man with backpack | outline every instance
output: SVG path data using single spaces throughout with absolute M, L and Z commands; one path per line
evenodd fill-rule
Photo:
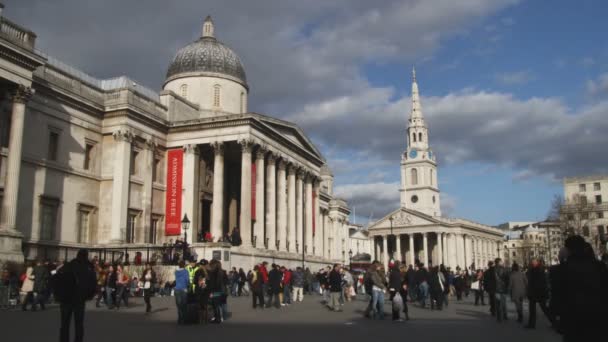
M 61 321 L 60 334 L 60 342 L 68 342 L 72 317 L 74 315 L 75 337 L 74 341 L 79 342 L 83 341 L 84 333 L 84 324 L 85 302 L 94 298 L 96 290 L 96 283 L 97 281 L 94 266 L 88 261 L 88 250 L 82 249 L 77 252 L 77 257 L 59 269 L 53 277 L 53 281 L 56 299 L 60 302 Z

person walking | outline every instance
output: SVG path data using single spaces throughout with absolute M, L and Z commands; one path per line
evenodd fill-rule
M 418 286 L 418 300 L 422 309 L 426 306 L 426 300 L 428 296 L 429 290 L 428 280 L 429 276 L 428 272 L 424 264 L 420 263 L 418 266 L 418 269 L 416 273 L 416 282 Z
M 431 272 L 429 275 L 429 281 L 430 299 L 431 311 L 436 307 L 438 310 L 442 310 L 443 304 L 443 299 L 444 291 L 446 287 L 446 283 L 445 279 L 442 274 L 437 267 L 433 267 Z
M 495 299 L 496 291 L 496 276 L 493 262 L 489 260 L 488 265 L 488 269 L 484 272 L 483 277 L 484 290 L 488 293 L 488 299 L 490 306 L 490 311 L 491 315 L 496 316 L 496 297 Z
M 302 302 L 303 298 L 303 292 L 305 281 L 305 274 L 302 269 L 301 267 L 297 267 L 295 272 L 293 272 L 292 277 L 292 283 L 293 293 L 292 298 L 294 302 Z
M 145 268 L 141 280 L 143 283 L 143 287 L 144 301 L 146 305 L 146 313 L 150 313 L 152 308 L 151 307 L 151 298 L 153 294 L 154 289 L 153 288 L 157 281 L 156 274 L 149 263 L 146 263 Z
M 527 283 L 527 279 L 525 275 L 521 272 L 518 263 L 513 263 L 509 283 L 509 288 L 512 300 L 516 307 L 517 317 L 517 322 L 522 324 L 523 320 L 523 301 L 526 295 Z
M 49 288 L 48 284 L 50 273 L 47 266 L 45 265 L 39 260 L 33 270 L 34 280 L 34 284 L 33 291 L 34 295 L 32 307 L 32 311 L 36 310 L 38 305 L 40 305 L 41 310 L 45 310 L 46 299 Z
M 390 268 L 389 273 L 388 287 L 389 291 L 389 298 L 392 303 L 394 303 L 392 310 L 392 317 L 393 321 L 403 321 L 400 317 L 400 312 L 406 304 L 407 300 L 402 294 L 402 286 L 404 282 L 404 274 L 401 273 L 399 261 L 395 261 L 392 267 Z M 397 302 L 400 298 L 401 302 Z M 397 300 L 394 298 L 398 296 Z
M 21 289 L 20 289 L 22 301 L 22 310 L 27 311 L 28 304 L 30 304 L 33 312 L 35 311 L 34 300 L 34 283 L 35 277 L 33 273 L 33 267 L 31 263 L 27 265 L 25 273 L 22 277 L 23 279 Z
M 105 282 L 105 286 L 106 304 L 109 309 L 113 309 L 116 301 L 117 274 L 113 266 L 109 265 L 107 270 Z
M 258 265 L 256 265 L 249 279 L 252 294 L 253 306 L 255 310 L 258 306 L 263 310 L 265 305 L 264 298 L 264 285 L 263 278 Z
M 120 305 L 121 301 L 124 302 L 125 307 L 128 308 L 128 296 L 129 292 L 128 289 L 129 279 L 128 275 L 124 271 L 122 265 L 118 264 L 116 268 L 116 298 L 115 307 L 117 310 L 120 309 Z
M 385 279 L 381 271 L 380 267 L 383 267 L 378 263 L 373 263 L 370 268 L 369 277 L 371 284 L 372 301 L 371 314 L 372 319 L 377 319 L 384 320 L 384 294 L 386 290 Z
M 269 299 L 267 307 L 270 307 L 273 301 L 276 308 L 281 308 L 279 295 L 281 292 L 281 288 L 282 274 L 280 270 L 278 265 L 272 263 L 272 268 L 268 275 Z
M 480 269 L 476 271 L 475 278 L 477 280 L 472 283 L 472 289 L 474 290 L 475 294 L 475 306 L 478 306 L 480 302 L 483 307 L 485 305 L 484 296 L 484 294 L 483 271 Z
M 417 292 L 416 273 L 416 269 L 415 271 L 413 265 L 410 264 L 406 273 L 406 277 L 409 285 L 409 289 L 408 292 L 410 299 L 411 303 L 417 300 L 416 296 Z
M 285 305 L 291 305 L 292 301 L 291 295 L 292 293 L 291 286 L 292 288 L 292 272 L 289 268 L 282 267 L 283 279 L 282 278 L 283 295 L 283 299 L 282 304 Z
M 213 308 L 214 316 L 210 322 L 220 324 L 223 320 L 222 305 L 223 297 L 227 296 L 226 289 L 227 284 L 226 281 L 226 275 L 223 269 L 222 269 L 220 261 L 214 259 L 209 262 L 208 277 L 208 283 L 207 283 L 209 294 Z
M 82 249 L 78 251 L 76 258 L 60 268 L 54 276 L 54 291 L 55 298 L 60 302 L 61 323 L 60 330 L 60 342 L 69 342 L 70 328 L 73 315 L 74 318 L 75 333 L 74 342 L 82 342 L 84 338 L 84 324 L 85 302 L 94 298 L 95 294 L 97 281 L 95 271 L 93 266 L 88 259 L 88 250 Z
M 329 288 L 330 298 L 328 306 L 332 311 L 338 312 L 342 311 L 341 306 L 339 301 L 340 299 L 340 295 L 342 291 L 342 285 L 341 266 L 338 264 L 334 264 L 333 270 L 329 272 L 328 280 L 328 284 Z
M 498 322 L 502 322 L 503 320 L 507 320 L 506 297 L 508 291 L 509 279 L 509 275 L 500 258 L 495 258 L 495 267 L 496 289 L 496 308 L 496 317 Z
M 185 263 L 182 259 L 178 264 L 178 269 L 174 272 L 175 278 L 174 294 L 175 298 L 176 305 L 178 317 L 177 321 L 179 325 L 185 324 L 186 320 L 185 321 L 187 306 L 187 300 L 189 285 L 189 276 L 188 272 L 185 268 Z
M 528 286 L 529 314 L 527 329 L 535 329 L 536 321 L 536 305 L 538 304 L 545 315 L 552 324 L 553 322 L 552 315 L 547 307 L 548 293 L 548 285 L 544 270 L 540 263 L 537 259 L 534 259 L 530 262 L 530 266 L 526 274 Z

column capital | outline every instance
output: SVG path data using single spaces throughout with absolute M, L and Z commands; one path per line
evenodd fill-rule
M 304 180 L 306 173 L 305 169 L 299 166 L 297 167 L 296 168 L 296 174 L 298 179 Z
M 145 149 L 153 151 L 157 150 L 158 144 L 155 139 L 151 137 L 151 138 L 146 139 L 144 143 L 144 149 Z
M 284 171 L 286 170 L 287 163 L 285 159 L 279 159 L 277 165 L 279 170 Z
M 270 165 L 274 165 L 276 162 L 278 158 L 278 156 L 275 152 L 271 151 L 269 151 L 268 154 L 268 159 L 267 164 Z
M 256 159 L 264 159 L 268 151 L 267 147 L 264 145 L 259 145 L 259 146 L 255 154 L 256 155 Z
M 27 103 L 34 93 L 34 91 L 29 87 L 27 87 L 23 85 L 18 85 L 13 91 L 11 94 L 11 98 L 13 102 L 17 103 L 21 103 L 23 104 Z
M 118 129 L 112 133 L 113 138 L 117 141 L 122 141 L 130 143 L 134 140 L 134 136 L 129 130 L 125 129 Z
M 293 162 L 289 162 L 287 165 L 287 169 L 288 175 L 295 175 L 297 171 L 297 167 Z
M 210 144 L 214 151 L 214 154 L 217 155 L 223 155 L 225 146 L 223 141 L 217 141 Z
M 189 154 L 198 154 L 199 152 L 199 150 L 198 145 L 194 144 L 185 144 L 183 147 L 184 153 Z
M 255 145 L 253 140 L 251 139 L 242 139 L 237 141 L 238 143 L 241 147 L 242 153 L 251 153 L 254 146 Z

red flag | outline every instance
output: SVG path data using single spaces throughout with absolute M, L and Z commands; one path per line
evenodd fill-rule
M 167 181 L 166 198 L 165 235 L 169 236 L 181 234 L 181 217 L 182 195 L 183 158 L 183 149 L 180 148 L 167 151 Z

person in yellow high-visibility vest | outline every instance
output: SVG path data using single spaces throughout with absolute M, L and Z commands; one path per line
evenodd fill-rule
M 192 259 L 191 259 L 189 264 L 186 268 L 187 271 L 189 276 L 189 283 L 190 285 L 189 292 L 194 293 L 194 292 L 196 285 L 194 281 L 195 274 L 198 269 L 198 267 L 196 263 L 196 260 Z

